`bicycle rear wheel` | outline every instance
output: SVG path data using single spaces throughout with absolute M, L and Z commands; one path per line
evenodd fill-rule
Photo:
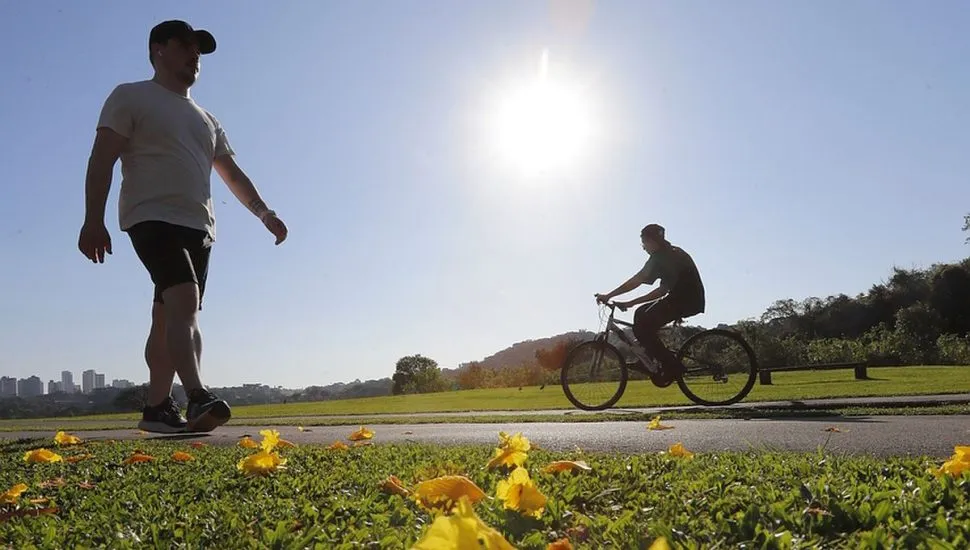
M 561 369 L 561 385 L 568 400 L 576 407 L 585 410 L 604 410 L 614 405 L 620 398 L 625 390 L 628 374 L 623 358 L 615 346 L 602 340 L 593 340 L 578 345 L 569 352 Z
M 687 370 L 677 381 L 682 392 L 695 403 L 707 406 L 727 405 L 739 402 L 750 392 L 755 383 L 758 368 L 754 352 L 748 343 L 738 334 L 727 330 L 717 329 L 710 329 L 694 335 L 684 342 L 677 355 Z

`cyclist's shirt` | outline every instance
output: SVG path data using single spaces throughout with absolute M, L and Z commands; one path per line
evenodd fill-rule
M 663 287 L 668 289 L 668 298 L 681 303 L 691 314 L 703 312 L 705 308 L 705 294 L 704 287 L 695 263 L 689 254 L 681 248 L 674 246 L 670 246 L 653 253 L 635 277 L 643 284 L 651 285 L 659 279 Z

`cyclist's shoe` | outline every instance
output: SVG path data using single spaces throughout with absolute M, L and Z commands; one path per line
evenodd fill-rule
M 675 381 L 675 377 L 671 376 L 665 371 L 661 370 L 660 372 L 650 374 L 650 379 L 654 385 L 661 388 L 665 388 L 671 385 Z
M 181 413 L 180 408 L 171 396 L 169 396 L 157 406 L 144 406 L 142 419 L 138 422 L 138 427 L 144 431 L 160 433 L 177 433 L 184 432 L 187 425 L 187 421 Z
M 651 381 L 657 386 L 662 388 L 670 386 L 674 382 L 681 377 L 685 370 L 682 364 L 678 363 L 672 367 L 662 366 L 660 372 L 651 374 Z
M 205 388 L 200 388 L 190 391 L 188 397 L 186 432 L 209 432 L 228 421 L 231 416 L 231 411 L 227 402 L 219 398 Z

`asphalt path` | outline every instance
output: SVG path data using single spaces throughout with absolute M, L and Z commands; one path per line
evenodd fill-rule
M 663 424 L 673 428 L 662 430 L 648 430 L 646 422 L 549 423 L 541 422 L 418 424 L 372 424 L 368 426 L 375 434 L 371 442 L 375 444 L 416 442 L 443 445 L 467 444 L 496 445 L 499 431 L 510 433 L 521 432 L 533 442 L 546 449 L 559 451 L 580 450 L 631 453 L 658 452 L 677 442 L 682 442 L 689 450 L 706 453 L 722 451 L 764 451 L 779 450 L 814 452 L 821 448 L 836 454 L 868 455 L 878 457 L 923 455 L 938 458 L 950 456 L 955 445 L 970 445 L 970 418 L 963 415 L 889 416 L 841 417 L 837 419 L 815 418 L 692 420 L 663 420 Z M 282 437 L 299 445 L 314 444 L 328 445 L 336 440 L 347 441 L 355 426 L 313 426 L 301 431 L 295 426 L 268 426 L 223 426 L 210 433 L 167 435 L 142 432 L 136 428 L 77 432 L 85 439 L 202 441 L 214 445 L 233 445 L 245 434 L 259 439 L 258 431 L 263 428 L 276 428 Z M 0 432 L 2 439 L 52 438 L 53 431 Z

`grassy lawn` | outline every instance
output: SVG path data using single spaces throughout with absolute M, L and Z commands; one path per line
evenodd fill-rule
M 334 451 L 322 445 L 275 449 L 286 460 L 285 468 L 262 476 L 248 476 L 237 469 L 238 461 L 258 451 L 239 447 L 192 447 L 189 442 L 96 442 L 58 449 L 51 440 L 0 443 L 0 493 L 22 482 L 27 487 L 14 504 L 0 504 L 0 539 L 13 547 L 72 548 L 76 547 L 307 548 L 410 548 L 430 531 L 434 518 L 413 499 L 381 489 L 383 481 L 393 474 L 412 491 L 417 482 L 445 475 L 463 475 L 485 493 L 471 508 L 483 523 L 519 549 L 545 549 L 548 543 L 566 537 L 574 548 L 647 548 L 661 536 L 674 548 L 916 547 L 965 548 L 970 544 L 970 475 L 936 477 L 927 470 L 939 467 L 943 461 L 915 458 L 881 460 L 862 456 L 848 458 L 823 453 L 702 453 L 689 457 L 658 453 L 627 455 L 527 450 L 523 466 L 544 499 L 537 518 L 504 506 L 498 484 L 509 477 L 507 470 L 486 468 L 494 449 L 486 446 L 440 447 L 421 445 L 383 445 L 377 432 L 374 445 Z M 75 463 L 24 463 L 24 452 L 44 444 L 63 456 L 94 455 Z M 591 469 L 553 474 L 542 470 L 553 460 L 583 460 Z M 124 464 L 136 448 L 156 458 L 152 461 Z M 185 463 L 172 460 L 173 451 L 188 452 L 194 459 Z
M 501 410 L 505 411 L 555 409 L 574 410 L 558 385 L 549 385 L 542 389 L 535 387 L 471 390 L 426 394 L 315 402 L 233 407 L 233 423 L 242 424 L 266 423 L 270 419 L 275 424 L 349 424 L 391 422 L 467 421 L 548 420 L 562 418 L 558 416 L 524 417 L 498 417 L 481 415 L 474 419 L 447 416 L 454 412 Z M 970 392 L 970 367 L 889 367 L 870 369 L 870 380 L 854 380 L 852 370 L 781 373 L 773 374 L 773 384 L 769 386 L 755 385 L 745 402 L 822 398 L 959 393 Z M 19 420 L 0 420 L 0 431 L 65 427 L 71 429 L 95 429 L 109 427 L 129 427 L 140 417 L 136 412 L 66 418 Z M 643 380 L 630 383 L 616 408 L 693 405 L 675 385 L 662 390 Z M 383 414 L 405 414 L 409 413 L 441 413 L 435 417 L 379 418 Z M 319 416 L 374 415 L 368 418 L 319 418 Z M 577 418 L 578 421 L 601 420 L 605 417 Z
M 487 414 L 465 415 L 434 414 L 425 416 L 394 416 L 382 415 L 355 417 L 323 416 L 295 416 L 258 418 L 246 417 L 231 419 L 227 425 L 246 426 L 315 426 L 411 424 L 457 423 L 558 422 L 593 422 L 610 421 L 647 422 L 657 415 L 653 413 L 629 412 L 606 412 L 595 414 L 545 414 L 491 415 Z M 970 415 L 970 404 L 948 404 L 944 405 L 909 406 L 862 406 L 810 408 L 806 407 L 725 408 L 671 410 L 662 412 L 662 419 L 735 419 L 804 417 L 824 417 L 829 418 L 890 415 Z M 92 420 L 83 417 L 76 419 L 32 419 L 0 421 L 0 434 L 6 432 L 72 430 L 76 431 L 91 430 L 134 429 L 138 420 L 96 418 Z

